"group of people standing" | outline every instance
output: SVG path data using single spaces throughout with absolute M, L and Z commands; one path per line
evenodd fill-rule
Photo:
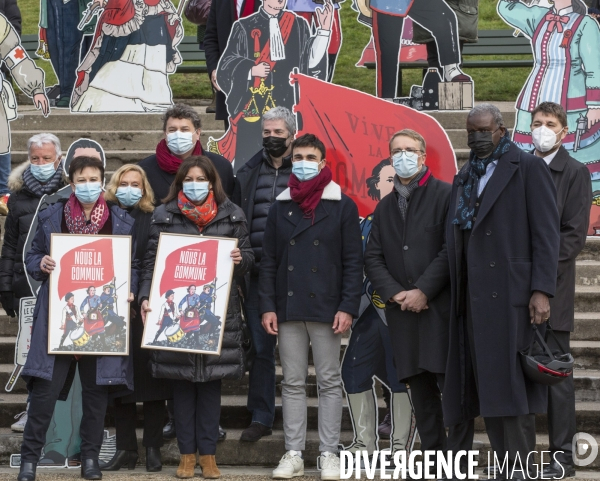
M 575 431 L 573 379 L 548 389 L 525 378 L 517 354 L 531 342 L 533 326 L 551 322 L 561 349 L 568 350 L 573 321 L 575 259 L 585 242 L 591 191 L 588 171 L 560 146 L 567 130 L 565 113 L 559 105 L 544 102 L 531 114 L 535 152 L 523 152 L 510 141 L 499 110 L 490 104 L 479 105 L 469 113 L 466 126 L 472 154 L 451 185 L 435 178 L 427 166 L 425 140 L 410 128 L 395 133 L 389 141 L 389 158 L 378 167 L 379 204 L 369 219 L 369 231 L 361 226 L 357 206 L 332 179 L 323 142 L 310 133 L 296 138 L 295 115 L 281 106 L 262 115 L 262 149 L 240 168 L 235 178 L 229 161 L 202 149 L 200 117 L 193 108 L 178 104 L 164 113 L 164 136 L 152 157 L 118 168 L 105 189 L 103 154 L 91 147 L 71 149 L 64 162 L 59 141 L 53 134 L 38 134 L 28 141 L 29 162 L 15 170 L 0 264 L 0 290 L 3 307 L 13 315 L 19 298 L 32 295 L 26 275 L 41 283 L 37 296 L 31 346 L 23 374 L 29 389 L 29 410 L 23 438 L 19 481 L 33 481 L 56 400 L 64 398 L 78 366 L 83 392 L 81 472 L 85 479 L 102 479 L 102 470 L 133 469 L 137 463 L 136 402 L 143 402 L 146 470 L 160 471 L 166 400 L 173 399 L 175 431 L 181 455 L 177 478 L 192 478 L 198 463 L 206 479 L 221 477 L 214 457 L 220 433 L 221 380 L 242 378 L 246 370 L 242 323 L 247 323 L 256 353 L 250 369 L 248 404 L 253 419 L 239 440 L 251 443 L 271 434 L 275 415 L 275 347 L 277 343 L 283 372 L 282 399 L 285 453 L 272 475 L 277 480 L 303 475 L 307 425 L 306 380 L 311 346 L 318 387 L 318 419 L 321 480 L 340 479 L 339 449 L 344 382 L 351 382 L 353 370 L 360 370 L 356 355 L 340 364 L 341 339 L 361 313 L 366 274 L 371 295 L 387 319 L 372 334 L 389 354 L 386 371 L 395 397 L 409 405 L 395 412 L 392 451 L 411 449 L 409 386 L 422 450 L 467 450 L 472 447 L 475 416 L 483 415 L 493 451 L 511 462 L 535 449 L 535 414 L 549 410 L 550 450 L 562 452 L 543 475 L 557 478 L 572 472 L 571 438 Z M 48 355 L 48 278 L 57 263 L 50 256 L 51 233 L 132 235 L 130 356 Z M 230 253 L 235 268 L 220 356 L 140 349 L 159 237 L 162 232 L 236 238 L 239 246 Z M 108 464 L 98 462 L 107 405 L 114 404 L 118 452 Z M 373 450 L 374 422 L 355 428 L 354 449 Z M 365 400 L 358 382 L 349 397 L 355 424 Z M 71 187 L 61 200 L 37 212 L 41 197 Z M 380 321 L 371 315 L 354 325 L 355 332 L 368 332 L 366 324 Z M 23 249 L 31 224 L 37 225 L 30 250 Z M 383 192 L 383 168 L 393 186 Z M 513 478 L 534 476 L 533 466 Z

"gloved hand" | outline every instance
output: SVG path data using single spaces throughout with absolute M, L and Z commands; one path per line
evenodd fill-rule
M 6 312 L 8 316 L 12 318 L 16 317 L 16 313 L 14 309 L 14 293 L 11 291 L 2 291 L 0 294 L 0 299 L 2 306 Z

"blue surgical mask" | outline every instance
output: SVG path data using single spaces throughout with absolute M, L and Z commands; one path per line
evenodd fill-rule
M 319 167 L 320 162 L 309 161 L 305 160 L 299 160 L 293 162 L 292 167 L 292 173 L 297 177 L 299 181 L 306 181 L 311 179 L 315 177 L 319 174 Z
M 122 205 L 126 207 L 132 207 L 137 204 L 142 197 L 142 191 L 140 188 L 129 186 L 122 186 L 118 187 L 115 195 L 120 203 Z
M 206 198 L 210 190 L 208 181 L 201 182 L 183 182 L 183 192 L 187 198 L 189 200 L 193 202 L 203 202 Z
M 190 151 L 194 146 L 191 132 L 185 132 L 175 131 L 167 135 L 167 145 L 170 151 L 174 154 L 178 155 L 182 155 Z
M 85 182 L 87 183 L 75 184 L 75 194 L 77 198 L 81 203 L 88 204 L 96 202 L 102 192 L 101 182 Z
M 31 173 L 35 179 L 42 183 L 47 182 L 55 174 L 56 170 L 54 163 L 49 163 L 45 164 L 38 165 L 30 164 L 30 169 Z
M 393 166 L 398 176 L 405 179 L 411 177 L 417 173 L 419 169 L 418 162 L 419 154 L 415 152 L 397 152 L 392 156 Z

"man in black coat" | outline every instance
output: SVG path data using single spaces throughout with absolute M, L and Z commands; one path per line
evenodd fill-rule
M 216 110 L 215 119 L 224 121 L 226 131 L 228 127 L 228 116 L 225 102 L 226 100 L 225 94 L 220 90 L 216 82 L 216 71 L 219 60 L 225 49 L 230 34 L 235 21 L 257 11 L 261 4 L 261 0 L 245 0 L 241 3 L 236 1 L 228 0 L 212 0 L 206 26 L 206 30 L 204 38 L 204 47 L 206 59 L 207 71 L 213 85 L 216 90 Z
M 370 236 L 365 253 L 365 271 L 375 291 L 385 305 L 385 311 L 392 342 L 398 379 L 410 386 L 411 393 L 422 450 L 455 451 L 471 449 L 473 427 L 465 423 L 450 428 L 448 441 L 444 427 L 441 394 L 443 390 L 448 347 L 448 322 L 450 310 L 450 282 L 444 231 L 450 197 L 451 186 L 433 177 L 425 164 L 426 146 L 423 137 L 413 130 L 405 129 L 394 134 L 390 140 L 390 158 L 396 173 L 393 192 L 382 199 L 376 208 Z
M 277 196 L 285 190 L 292 170 L 291 151 L 291 144 L 296 131 L 295 117 L 287 108 L 279 106 L 266 112 L 262 118 L 262 141 L 264 148 L 251 158 L 238 172 L 236 178 L 240 192 L 236 195 L 241 199 L 241 206 L 247 218 L 251 244 L 254 252 L 255 263 L 247 279 L 247 285 L 245 305 L 248 323 L 256 353 L 249 375 L 249 383 L 247 407 L 252 414 L 252 424 L 243 431 L 240 440 L 252 442 L 258 441 L 262 436 L 271 434 L 275 411 L 275 351 L 276 337 L 267 334 L 262 326 L 259 311 L 258 286 L 258 277 L 264 233 L 270 208 Z
M 550 316 L 549 298 L 555 294 L 559 249 L 559 219 L 556 204 L 556 191 L 548 168 L 541 158 L 523 152 L 509 140 L 500 111 L 492 104 L 480 104 L 470 112 L 467 119 L 467 131 L 471 152 L 469 160 L 454 179 L 446 228 L 446 236 L 451 282 L 450 340 L 443 401 L 445 424 L 450 426 L 483 415 L 492 448 L 501 460 L 506 456 L 511 470 L 518 456 L 525 471 L 527 454 L 535 449 L 535 413 L 546 412 L 547 388 L 526 378 L 520 364 L 519 351 L 529 346 L 533 337 L 532 323 L 543 324 Z M 527 473 L 514 471 L 512 478 L 525 477 Z
M 546 334 L 546 340 L 550 348 L 554 351 L 570 352 L 570 333 L 574 328 L 574 309 L 576 258 L 585 245 L 592 199 L 592 191 L 590 173 L 586 166 L 573 158 L 562 146 L 562 142 L 568 131 L 567 116 L 561 105 L 551 102 L 543 102 L 533 110 L 531 128 L 535 155 L 542 158 L 548 164 L 557 192 L 557 204 L 560 220 L 560 244 L 557 280 L 555 296 L 550 300 L 551 316 L 549 322 L 555 335 Z M 572 374 L 567 380 L 548 388 L 548 424 L 550 449 L 553 453 L 551 465 L 544 469 L 544 478 L 559 478 L 575 476 L 572 448 L 572 439 L 576 432 L 574 382 Z
M 279 195 L 270 210 L 264 235 L 259 284 L 260 309 L 263 326 L 270 335 L 278 335 L 279 353 L 283 371 L 282 394 L 283 418 L 286 453 L 273 473 L 274 479 L 288 479 L 302 474 L 304 469 L 302 452 L 305 448 L 307 414 L 305 392 L 309 349 L 311 345 L 319 392 L 318 406 L 321 479 L 336 479 L 340 472 L 338 452 L 343 401 L 340 368 L 341 335 L 351 327 L 353 317 L 358 315 L 362 282 L 363 260 L 358 211 L 353 201 L 342 193 L 340 186 L 332 181 L 332 172 L 325 164 L 325 146 L 315 135 L 305 134 L 292 143 L 292 172 L 287 189 Z
M 173 182 L 178 168 L 183 160 L 193 155 L 204 155 L 211 160 L 218 172 L 225 192 L 230 199 L 234 193 L 235 181 L 231 164 L 228 160 L 221 156 L 204 150 L 200 142 L 201 130 L 201 119 L 198 113 L 190 106 L 183 104 L 176 104 L 165 112 L 163 119 L 163 128 L 165 139 L 161 140 L 157 146 L 155 154 L 148 157 L 138 163 L 144 169 L 154 193 L 156 205 L 162 204 L 162 199 L 166 197 Z

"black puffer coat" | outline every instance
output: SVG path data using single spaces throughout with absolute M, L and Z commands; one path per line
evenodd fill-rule
M 23 255 L 24 246 L 41 198 L 25 186 L 23 180 L 23 174 L 30 164 L 28 161 L 15 168 L 9 177 L 8 184 L 11 194 L 8 203 L 9 214 L 6 218 L 4 238 L 0 260 L 0 292 L 9 291 L 13 292 L 15 297 L 15 308 L 18 309 L 18 298 L 32 295 L 26 276 Z M 58 188 L 65 186 L 66 178 L 62 184 Z
M 235 267 L 230 293 L 221 352 L 220 356 L 192 354 L 162 350 L 152 351 L 151 372 L 154 377 L 161 378 L 185 380 L 193 382 L 206 382 L 219 379 L 241 379 L 245 373 L 244 360 L 244 352 L 242 348 L 242 318 L 236 276 L 242 276 L 251 268 L 254 258 L 250 244 L 245 217 L 241 208 L 227 200 L 219 206 L 217 215 L 203 230 L 202 235 L 237 238 L 243 261 Z M 139 295 L 139 299 L 148 298 L 150 291 L 160 232 L 176 234 L 199 235 L 198 228 L 181 213 L 176 199 L 156 208 L 153 216 L 147 250 L 143 266 Z

